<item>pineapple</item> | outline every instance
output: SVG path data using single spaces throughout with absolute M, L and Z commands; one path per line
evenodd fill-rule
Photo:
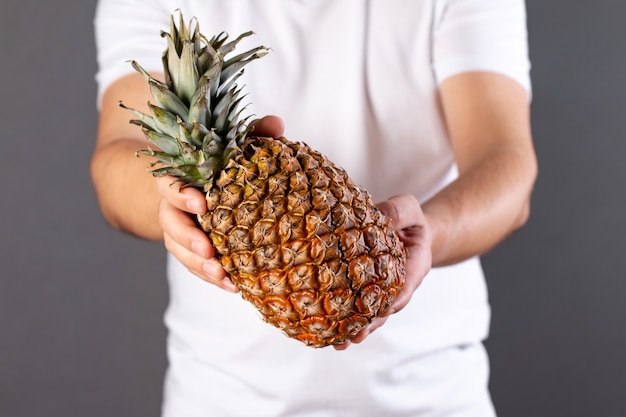
M 138 151 L 155 157 L 150 169 L 154 176 L 172 175 L 184 186 L 196 187 L 206 193 L 208 212 L 197 219 L 197 223 L 208 235 L 223 267 L 244 298 L 257 308 L 264 320 L 281 329 L 287 335 L 315 348 L 340 344 L 352 337 L 372 320 L 387 310 L 404 284 L 406 252 L 389 219 L 375 207 L 369 194 L 350 179 L 344 170 L 304 143 L 272 138 L 252 136 L 247 117 L 241 117 L 241 89 L 235 84 L 245 65 L 267 53 L 267 48 L 261 46 L 234 56 L 230 55 L 240 40 L 252 34 L 248 32 L 227 43 L 228 35 L 221 33 L 209 39 L 200 33 L 197 21 L 193 19 L 186 26 L 181 13 L 178 25 L 172 15 L 169 33 L 163 32 L 168 45 L 163 55 L 165 83 L 154 79 L 136 62 L 131 63 L 149 85 L 155 104 L 149 103 L 150 115 L 121 105 L 136 116 L 130 122 L 140 126 L 147 139 L 159 149 Z

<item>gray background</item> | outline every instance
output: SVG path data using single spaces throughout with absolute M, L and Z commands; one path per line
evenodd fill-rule
M 2 188 L 0 206 L 0 416 L 22 417 L 55 416 L 154 416 L 158 414 L 165 361 L 162 315 L 167 299 L 162 248 L 157 243 L 147 243 L 108 229 L 100 217 L 89 177 L 88 165 L 96 130 L 93 24 L 94 2 L 71 0 L 51 2 L 9 0 L 0 3 L 0 169 Z M 534 85 L 533 124 L 541 170 L 533 202 L 533 216 L 527 227 L 484 258 L 494 312 L 492 334 L 487 344 L 492 360 L 492 393 L 501 417 L 626 416 L 625 304 L 626 228 L 625 210 L 626 102 L 626 2 L 619 0 L 528 0 L 529 23 Z

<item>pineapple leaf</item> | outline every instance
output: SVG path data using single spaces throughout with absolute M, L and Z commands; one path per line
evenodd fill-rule
M 224 31 L 219 35 L 217 40 L 219 43 L 218 49 L 224 56 L 233 51 L 236 47 L 239 42 L 244 38 L 250 36 L 255 33 L 251 31 L 249 31 L 239 35 L 237 38 L 230 42 L 223 44 L 228 36 Z
M 179 142 L 183 150 L 180 155 L 176 156 L 163 151 L 156 151 L 152 150 L 150 155 L 156 159 L 155 164 L 161 164 L 165 167 L 172 167 L 179 168 L 185 166 L 196 166 L 199 160 L 204 158 L 201 151 L 198 152 L 188 148 L 189 145 Z
M 183 167 L 174 167 L 168 166 L 166 167 L 162 167 L 156 168 L 151 170 L 151 173 L 156 176 L 164 176 L 168 175 L 180 178 L 180 182 L 187 182 L 186 178 L 193 177 L 189 172 L 192 171 L 192 167 L 185 166 Z
M 191 123 L 200 123 L 205 125 L 211 120 L 210 101 L 210 96 L 209 92 L 210 84 L 210 80 L 206 74 L 201 77 L 197 88 L 190 102 L 190 108 L 187 121 Z
M 154 130 L 158 129 L 157 125 L 152 117 L 142 112 L 126 106 L 120 101 L 118 104 L 120 107 L 130 112 L 138 118 L 131 120 L 131 123 L 137 124 L 141 126 L 147 126 Z
M 203 147 L 203 141 L 205 136 L 208 132 L 208 130 L 204 124 L 194 122 L 191 126 L 190 133 L 190 137 L 192 138 L 193 142 L 197 146 L 201 148 Z
M 161 149 L 168 154 L 172 155 L 177 156 L 181 155 L 183 151 L 183 147 L 178 140 L 169 136 L 147 128 L 143 128 L 142 130 L 147 139 L 153 144 Z
M 230 55 L 244 38 L 251 36 L 254 32 L 246 32 L 231 40 L 224 31 L 209 39 L 200 32 L 198 21 L 193 17 L 187 26 L 179 9 L 178 17 L 171 15 L 169 32 L 160 32 L 167 44 L 161 58 L 165 80 L 161 81 L 155 78 L 136 62 L 131 60 L 132 67 L 146 80 L 155 104 L 147 103 L 151 113 L 146 114 L 119 104 L 137 117 L 130 122 L 140 126 L 146 138 L 157 150 L 148 149 L 138 153 L 153 156 L 151 167 L 154 176 L 172 175 L 185 185 L 208 190 L 216 177 L 232 160 L 241 151 L 239 147 L 252 128 L 247 124 L 250 116 L 244 117 L 242 103 L 245 96 L 237 83 L 244 72 L 244 67 L 250 62 L 267 54 L 269 49 L 262 45 L 231 57 Z
M 223 152 L 223 159 L 227 161 L 231 160 L 233 155 L 237 153 L 239 146 L 236 139 L 232 139 L 225 148 Z
M 210 131 L 206 136 L 203 145 L 203 149 L 206 155 L 210 155 L 212 156 L 219 155 L 223 152 L 223 147 L 222 140 L 216 135 L 214 131 Z
M 212 46 L 218 49 L 220 49 L 228 37 L 228 34 L 223 31 L 218 34 L 212 37 L 210 41 L 209 42 Z
M 188 111 L 188 107 L 172 91 L 159 81 L 152 79 L 149 83 L 152 95 L 159 106 L 168 111 L 183 118 L 186 118 Z
M 188 108 L 175 93 L 168 88 L 167 85 L 154 78 L 134 60 L 130 63 L 136 71 L 140 73 L 149 85 L 151 93 L 158 105 L 169 111 L 182 117 L 186 116 L 188 112 Z
M 200 148 L 202 144 L 202 140 L 198 138 L 199 134 L 192 135 L 192 130 L 195 124 L 188 123 L 183 121 L 179 118 L 178 119 L 179 133 L 177 138 L 185 138 L 182 140 L 186 143 L 188 143 L 194 147 L 194 149 Z
M 198 75 L 197 60 L 194 50 L 194 44 L 190 41 L 184 41 L 182 52 L 179 62 L 179 67 L 172 69 L 174 74 L 173 78 L 177 95 L 181 98 L 183 102 L 190 103 L 192 96 L 193 96 L 199 81 L 200 76 Z
M 218 57 L 218 53 L 208 41 L 200 51 L 198 55 L 198 64 L 199 72 L 203 74 L 207 72 L 211 68 L 213 67 Z
M 186 25 L 183 17 L 182 12 L 179 12 L 179 19 L 178 32 L 180 40 L 183 40 L 190 39 L 190 33 L 187 26 Z M 190 26 L 193 21 L 193 18 L 190 22 Z
M 221 84 L 218 88 L 216 92 L 216 96 L 221 97 L 224 93 L 224 92 L 229 90 L 233 88 L 235 86 L 235 82 L 243 75 L 244 71 L 243 69 L 237 73 L 232 77 L 225 83 Z
M 148 105 L 153 114 L 153 118 L 159 130 L 167 134 L 172 137 L 176 137 L 179 132 L 178 120 L 177 116 L 162 108 L 158 106 L 148 103 Z
M 172 37 L 177 35 L 173 33 L 162 32 L 161 36 L 167 39 L 167 48 L 163 54 L 162 59 L 162 63 L 164 68 L 165 80 L 167 87 L 176 91 L 175 78 L 172 74 L 173 68 L 178 68 L 180 64 L 179 62 L 180 60 L 177 52 L 176 51 L 176 40 Z
M 266 55 L 268 50 L 265 46 L 260 46 L 231 58 L 224 62 L 222 71 L 220 79 L 222 83 L 226 82 L 233 75 L 246 65 L 254 60 L 262 57 Z
M 227 130 L 227 124 L 229 120 L 232 116 L 231 112 L 233 109 L 233 104 L 237 104 L 237 97 L 241 90 L 236 88 L 236 87 L 226 91 L 222 97 L 219 100 L 215 107 L 213 113 L 215 116 L 212 121 L 214 125 L 218 132 L 223 132 Z

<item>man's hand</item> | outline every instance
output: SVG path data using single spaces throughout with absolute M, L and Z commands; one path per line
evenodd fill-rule
M 163 231 L 163 238 L 166 249 L 173 255 L 195 275 L 210 283 L 232 292 L 236 292 L 237 288 L 226 278 L 226 274 L 219 262 L 215 257 L 215 251 L 209 240 L 208 236 L 197 226 L 191 216 L 201 215 L 205 213 L 207 209 L 204 194 L 198 190 L 190 187 L 181 190 L 179 184 L 174 183 L 175 178 L 167 176 L 157 178 L 157 189 L 162 197 L 159 207 L 159 222 Z
M 175 183 L 175 178 L 168 176 L 156 179 L 156 186 L 161 198 L 159 206 L 159 222 L 163 232 L 163 240 L 168 251 L 173 255 L 195 275 L 206 281 L 231 292 L 239 291 L 227 277 L 220 263 L 215 257 L 215 251 L 206 234 L 198 228 L 191 216 L 203 215 L 207 210 L 206 201 L 203 193 L 191 187 L 180 189 L 180 184 Z M 251 134 L 259 136 L 281 137 L 284 132 L 284 125 L 283 120 L 275 116 L 267 116 L 252 122 L 254 127 Z
M 406 277 L 404 286 L 385 315 L 376 318 L 349 341 L 335 347 L 336 350 L 344 350 L 352 343 L 360 343 L 372 332 L 384 324 L 390 315 L 399 311 L 407 305 L 415 291 L 431 268 L 432 261 L 431 246 L 432 240 L 431 233 L 419 203 L 413 195 L 403 194 L 391 198 L 377 205 L 380 210 L 391 219 L 396 230 L 407 251 Z

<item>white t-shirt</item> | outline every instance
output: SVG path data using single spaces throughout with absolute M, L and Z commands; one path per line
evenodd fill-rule
M 194 15 L 207 37 L 226 30 L 232 37 L 251 29 L 257 34 L 241 42 L 241 51 L 262 44 L 272 49 L 269 55 L 248 65 L 243 79 L 251 113 L 258 115 L 275 114 L 285 119 L 288 139 L 307 142 L 342 167 L 378 201 L 399 193 L 413 193 L 423 202 L 458 176 L 438 99 L 438 84 L 449 76 L 468 71 L 490 71 L 507 75 L 530 91 L 524 0 L 193 0 L 170 2 L 163 0 L 100 0 L 95 21 L 99 68 L 97 75 L 100 96 L 119 77 L 134 71 L 127 61 L 135 58 L 145 69 L 160 71 L 165 42 L 158 33 L 169 28 L 169 16 L 179 7 L 188 21 Z M 412 373 L 397 373 L 428 353 L 454 346 L 481 342 L 488 334 L 490 312 L 483 274 L 477 258 L 430 272 L 406 308 L 396 314 L 362 344 L 351 346 L 346 352 L 307 348 L 261 320 L 253 307 L 239 297 L 200 281 L 170 256 L 168 271 L 170 301 L 166 314 L 170 366 L 166 383 L 166 404 L 176 404 L 176 416 L 197 415 L 205 406 L 207 415 L 273 416 L 305 409 L 331 410 L 312 415 L 335 415 L 332 410 L 352 410 L 355 415 L 391 416 L 404 396 L 394 395 L 411 385 Z

